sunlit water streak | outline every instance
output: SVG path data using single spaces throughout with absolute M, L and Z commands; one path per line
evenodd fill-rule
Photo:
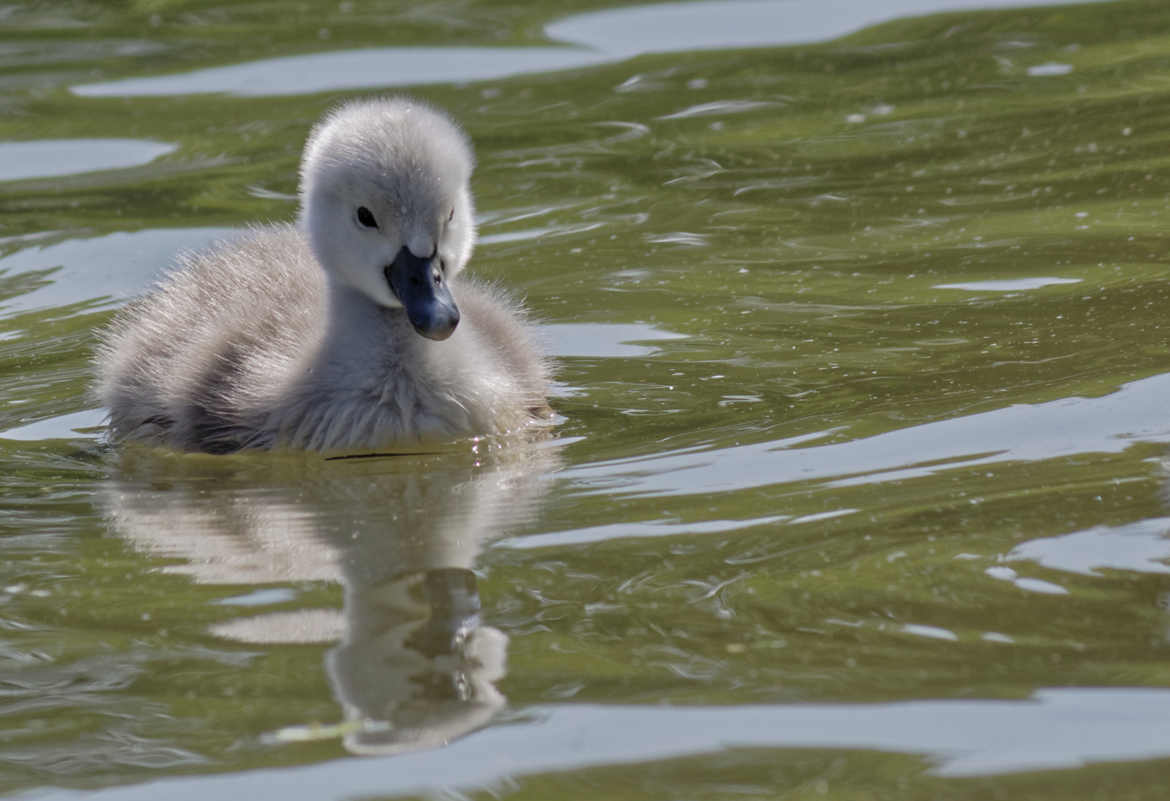
M 588 13 L 564 18 L 545 27 L 547 37 L 575 47 L 397 47 L 328 52 L 256 61 L 177 74 L 77 85 L 70 90 L 84 97 L 133 97 L 225 92 L 243 96 L 260 95 L 309 94 L 332 90 L 488 81 L 525 74 L 577 68 L 622 60 L 645 53 L 770 46 L 831 39 L 892 18 L 947 10 L 1020 6 L 1020 0 L 898 0 L 877 5 L 865 0 L 835 0 L 831 2 L 758 0 L 721 0 L 717 2 L 668 3 Z M 1067 4 L 1068 0 L 1030 0 L 1026 5 Z
M 1074 278 L 1042 277 L 1026 278 L 978 281 L 941 284 L 935 286 L 936 289 L 947 289 L 964 290 L 974 292 L 984 291 L 997 292 L 1013 292 L 1037 289 L 1047 286 L 1079 283 L 1084 279 Z
M 417 793 L 435 784 L 416 777 L 444 775 L 442 786 L 454 790 L 473 790 L 492 786 L 508 778 L 599 765 L 615 765 L 693 756 L 733 748 L 868 748 L 924 755 L 937 765 L 933 771 L 944 776 L 987 776 L 1006 772 L 1074 767 L 1095 761 L 1150 759 L 1170 755 L 1170 723 L 1163 722 L 1170 713 L 1170 691 L 1153 689 L 1046 689 L 1023 701 L 924 701 L 908 703 L 662 708 L 574 705 L 530 708 L 531 724 L 499 727 L 444 751 L 410 755 L 392 761 L 328 762 L 315 766 L 205 778 L 180 779 L 86 794 L 86 798 L 115 801 L 166 798 L 175 801 L 246 796 L 257 799 L 298 797 L 306 785 L 321 788 L 321 798 Z M 39 796 L 48 799 L 79 797 L 69 792 Z M 344 786 L 337 795 L 324 788 Z
M 51 279 L 35 290 L 0 301 L 0 313 L 7 315 L 30 310 L 69 306 L 73 304 L 100 299 L 119 304 L 140 294 L 165 273 L 168 265 L 173 264 L 176 252 L 199 249 L 219 240 L 238 235 L 238 230 L 226 228 L 153 228 L 130 232 L 117 232 L 90 238 L 66 238 L 47 244 L 36 244 L 26 247 L 0 259 L 0 271 L 9 275 L 33 271 L 46 271 Z
M 1163 517 L 1145 520 L 1118 526 L 1099 526 L 1054 537 L 1029 540 L 1018 544 L 1007 556 L 1008 560 L 1030 561 L 1046 568 L 1090 576 L 1100 576 L 1103 570 L 1130 571 L 1138 573 L 1169 574 L 1170 570 L 1170 518 Z
M 1097 398 L 1068 398 L 1040 404 L 1018 404 L 988 412 L 944 420 L 838 444 L 796 448 L 792 441 L 768 442 L 709 451 L 700 449 L 655 454 L 571 468 L 564 473 L 587 493 L 657 495 L 724 492 L 776 483 L 830 480 L 837 487 L 910 478 L 973 465 L 1040 460 L 1081 453 L 1117 453 L 1139 442 L 1170 443 L 1170 421 L 1166 417 L 1165 399 L 1170 396 L 1170 373 L 1129 383 L 1116 392 Z
M 177 146 L 172 144 L 128 139 L 74 139 L 70 140 L 35 140 L 19 142 L 0 142 L 0 181 L 10 181 L 35 177 L 47 177 L 121 168 L 143 164 L 174 151 Z

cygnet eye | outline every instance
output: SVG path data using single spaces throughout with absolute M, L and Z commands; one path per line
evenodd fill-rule
M 373 215 L 368 208 L 362 206 L 357 209 L 357 220 L 364 226 L 370 228 L 377 228 L 378 226 L 377 222 Z

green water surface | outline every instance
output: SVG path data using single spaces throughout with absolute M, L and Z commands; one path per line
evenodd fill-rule
M 557 358 L 559 424 L 551 442 L 459 442 L 447 453 L 327 463 L 313 457 L 208 457 L 109 450 L 86 392 L 94 332 L 174 256 L 252 221 L 292 217 L 299 151 L 309 126 L 336 101 L 370 91 L 274 96 L 83 97 L 69 87 L 335 49 L 397 45 L 538 46 L 546 22 L 603 5 L 587 3 L 140 2 L 18 4 L 0 20 L 0 168 L 6 142 L 118 138 L 174 145 L 145 164 L 0 182 L 0 790 L 107 790 L 113 798 L 217 797 L 562 799 L 1163 799 L 1170 779 L 1170 525 L 1163 455 L 1170 438 L 1167 235 L 1170 164 L 1170 12 L 1157 0 L 946 14 L 885 23 L 824 44 L 653 54 L 563 71 L 421 87 L 415 93 L 450 110 L 476 142 L 481 243 L 471 269 L 523 293 Z M 428 623 L 452 607 L 466 611 L 458 652 L 420 667 Z

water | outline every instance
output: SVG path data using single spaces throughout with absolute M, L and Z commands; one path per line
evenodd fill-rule
M 0 162 L 3 166 L 0 180 L 8 181 L 37 177 L 68 175 L 93 171 L 116 169 L 150 162 L 175 150 L 174 145 L 145 141 L 114 139 L 77 139 L 73 140 L 37 140 L 26 142 L 0 142 Z
M 622 8 L 569 16 L 545 26 L 546 37 L 575 47 L 423 47 L 401 46 L 336 51 L 260 60 L 184 73 L 74 86 L 70 90 L 81 96 L 169 96 L 195 93 L 226 92 L 238 95 L 269 95 L 302 94 L 332 90 L 482 81 L 535 72 L 548 72 L 620 60 L 648 53 L 756 47 L 833 38 L 877 22 L 944 9 L 1014 6 L 1014 0 L 900 0 L 877 7 L 852 0 L 825 3 L 787 0 L 717 0 L 713 2 L 670 3 Z
M 1169 774 L 1170 522 L 1164 448 L 1170 440 L 1170 353 L 1165 332 L 1169 22 L 1159 4 L 1134 0 L 1012 11 L 1003 4 L 793 2 L 599 9 L 580 1 L 551 13 L 521 2 L 398 7 L 306 2 L 276 14 L 261 4 L 46 5 L 6 9 L 0 44 L 0 586 L 0 789 L 38 798 L 630 798 L 1160 799 Z M 558 363 L 555 437 L 530 443 L 459 442 L 443 453 L 341 461 L 109 451 L 86 389 L 94 329 L 151 281 L 179 249 L 199 248 L 250 221 L 291 217 L 299 149 L 310 124 L 335 101 L 381 86 L 407 86 L 456 114 L 477 144 L 481 243 L 471 269 L 523 292 Z

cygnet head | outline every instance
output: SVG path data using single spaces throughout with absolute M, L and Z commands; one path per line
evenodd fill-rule
M 473 203 L 468 186 L 474 162 L 468 138 L 446 115 L 424 104 L 406 97 L 350 102 L 332 111 L 313 130 L 306 145 L 301 166 L 301 224 L 307 232 L 314 254 L 332 281 L 354 288 L 382 307 L 403 308 L 417 333 L 439 341 L 451 335 L 460 317 L 447 283 L 467 264 L 474 241 Z

